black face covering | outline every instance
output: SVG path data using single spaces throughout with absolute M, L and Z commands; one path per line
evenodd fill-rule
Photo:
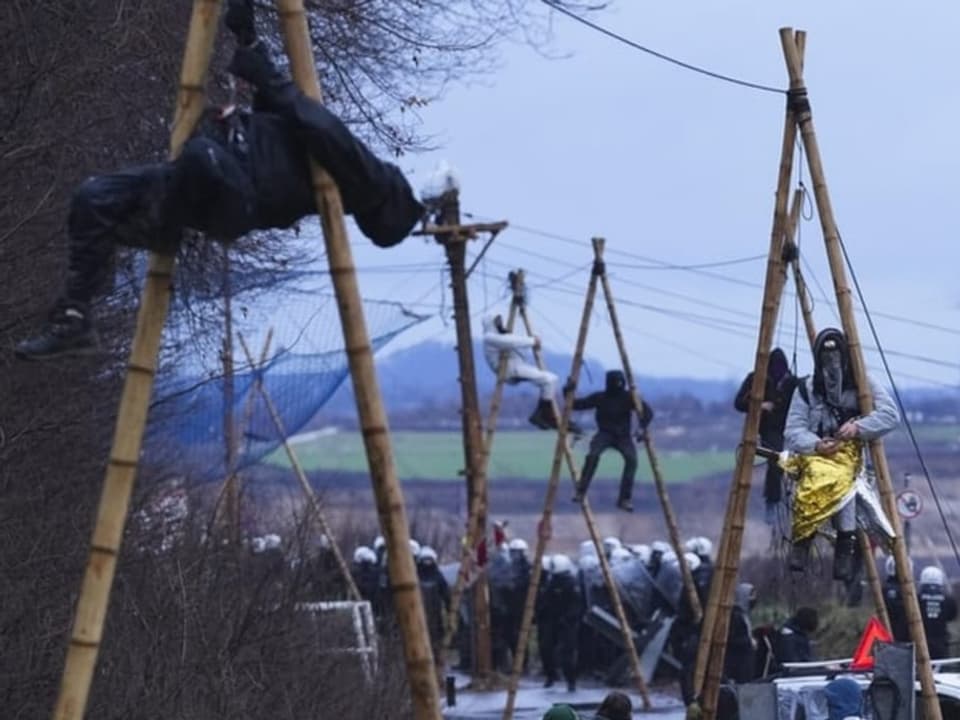
M 828 404 L 836 407 L 840 406 L 843 389 L 844 373 L 844 366 L 842 353 L 839 348 L 823 349 L 820 356 L 820 362 L 824 392 L 824 398 Z
M 623 390 L 626 385 L 626 380 L 623 372 L 618 370 L 606 372 L 606 392 L 613 393 Z

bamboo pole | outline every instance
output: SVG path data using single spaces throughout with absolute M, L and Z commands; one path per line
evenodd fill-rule
M 233 347 L 232 302 L 232 289 L 230 273 L 231 267 L 229 249 L 224 243 L 222 247 L 224 267 L 224 337 L 222 353 L 222 362 L 224 370 L 224 415 L 223 419 L 225 451 L 226 489 L 226 511 L 228 534 L 230 541 L 236 545 L 240 539 L 240 502 L 239 481 L 236 470 L 237 454 L 237 443 L 234 407 L 235 391 L 235 369 Z
M 101 642 L 130 499 L 134 484 L 163 327 L 168 311 L 175 255 L 153 254 L 150 259 L 117 418 L 114 437 L 91 543 L 90 553 L 78 600 L 58 697 L 53 716 L 57 720 L 80 720 L 84 715 Z M 204 85 L 217 29 L 220 6 L 220 0 L 194 0 L 182 65 L 168 157 L 176 158 L 204 109 Z
M 261 395 L 295 475 L 308 500 L 308 503 L 321 530 L 328 540 L 338 567 L 346 583 L 348 592 L 353 600 L 359 602 L 363 600 L 333 533 L 327 521 L 320 502 L 310 483 L 297 455 L 288 441 L 288 434 L 278 410 L 264 384 L 261 371 L 262 365 L 254 365 L 254 359 L 242 334 L 238 334 L 238 338 L 247 361 L 255 373 L 254 391 Z
M 393 602 L 401 632 L 408 680 L 411 687 L 414 715 L 417 720 L 437 720 L 441 718 L 436 674 L 416 571 L 410 548 L 407 515 L 390 442 L 387 420 L 380 393 L 354 265 L 345 227 L 342 202 L 339 191 L 331 177 L 311 159 L 314 184 L 330 271 L 338 306 L 359 417 L 381 528 L 388 547 L 388 562 Z M 307 96 L 322 102 L 303 0 L 277 0 L 285 44 L 295 82 Z
M 799 51 L 794 42 L 791 28 L 781 28 L 780 33 L 784 56 L 790 78 L 791 94 L 807 159 L 843 328 L 849 350 L 853 372 L 859 389 L 860 412 L 865 414 L 871 412 L 874 407 L 853 308 L 852 293 L 846 277 L 840 234 L 835 220 L 803 75 L 803 69 Z M 893 552 L 901 587 L 910 635 L 916 647 L 918 672 L 925 717 L 929 720 L 940 720 L 941 716 L 925 633 L 905 543 L 901 519 L 896 511 L 893 486 L 882 441 L 876 440 L 868 443 L 882 500 L 894 531 Z
M 468 519 L 465 538 L 461 548 L 461 557 L 456 580 L 452 592 L 447 626 L 442 647 L 445 651 L 449 649 L 459 626 L 459 611 L 468 574 L 473 561 L 473 555 L 477 540 L 478 508 L 470 506 L 468 510 Z M 482 460 L 484 467 L 488 468 L 497 421 L 502 401 L 509 351 L 502 351 L 498 359 L 497 378 L 489 409 L 486 426 Z M 519 270 L 511 274 L 512 299 L 506 325 L 508 332 L 512 332 L 518 307 L 522 299 L 523 271 Z
M 645 708 L 649 708 L 648 694 L 633 636 L 620 596 L 604 551 L 602 540 L 590 507 L 588 503 L 581 503 L 581 511 L 590 536 L 596 550 L 601 572 L 618 620 L 638 689 L 643 699 Z M 564 442 L 563 447 L 564 456 L 574 488 L 579 488 L 580 473 L 569 443 Z M 519 637 L 513 670 L 516 674 L 518 667 L 522 672 L 523 656 L 520 654 L 520 664 L 516 664 L 516 658 L 522 650 L 525 654 L 528 643 L 528 637 Z M 534 334 L 526 309 L 522 305 L 520 313 L 528 335 Z M 535 347 L 533 352 L 537 366 L 542 370 L 546 369 L 541 349 Z M 552 409 L 556 418 L 560 416 L 554 400 Z M 600 252 L 602 257 L 602 241 L 600 242 Z
M 694 622 L 699 623 L 702 618 L 702 608 L 685 554 L 677 520 L 667 490 L 662 471 L 651 434 L 647 429 L 643 429 L 644 444 L 651 469 L 657 494 L 661 505 L 672 546 L 677 556 L 685 591 L 693 616 Z M 638 418 L 642 418 L 642 398 L 635 379 L 620 326 L 612 291 L 605 271 L 600 278 L 612 327 Z
M 866 574 L 877 616 L 886 628 L 890 631 L 891 625 L 884 598 L 882 586 L 876 566 L 875 553 L 866 534 L 861 528 L 857 532 Z M 813 350 L 816 336 L 816 329 L 806 285 L 800 270 L 798 253 L 795 253 L 790 262 L 798 300 L 811 351 Z M 795 247 L 795 234 L 798 226 L 804 191 L 799 189 L 795 191 L 786 233 L 786 244 Z
M 699 644 L 693 689 L 701 694 L 704 717 L 713 720 L 722 675 L 730 617 L 736 585 L 745 519 L 753 471 L 753 459 L 755 454 L 770 351 L 773 343 L 776 321 L 785 280 L 785 269 L 782 258 L 787 220 L 787 207 L 796 135 L 796 118 L 788 106 L 785 116 L 773 220 L 763 297 L 761 317 L 748 410 L 745 420 L 724 525 L 721 543 L 722 554 L 715 569 Z
M 449 267 L 457 342 L 456 346 L 462 407 L 462 427 L 468 497 L 474 541 L 486 536 L 487 512 L 487 483 L 482 430 L 474 358 L 466 274 L 466 237 L 452 231 L 438 236 L 437 240 L 444 248 Z M 492 669 L 488 576 L 484 567 L 479 573 L 473 585 L 474 601 L 473 623 L 474 639 L 473 665 L 475 680 L 482 686 L 489 682 Z M 456 190 L 444 196 L 441 207 L 441 224 L 448 226 L 460 226 L 459 194 Z M 494 549 L 487 543 L 488 558 Z
M 512 672 L 509 682 L 503 720 L 512 720 L 517 692 L 534 615 L 537 594 L 542 575 L 542 561 L 550 534 L 554 502 L 558 490 L 562 462 L 566 458 L 575 487 L 578 482 L 576 466 L 566 439 L 572 413 L 574 393 L 582 366 L 584 351 L 600 273 L 600 266 L 595 264 L 588 286 L 570 373 L 564 393 L 563 413 L 558 413 L 559 421 L 556 445 L 531 570 L 531 575 L 525 602 L 518 642 L 514 655 Z M 649 694 L 642 674 L 633 636 L 615 585 L 589 505 L 588 499 L 584 497 L 580 506 L 597 552 L 601 567 L 625 640 L 638 689 L 643 701 L 645 710 L 650 708 Z M 601 238 L 592 238 L 595 256 L 601 260 L 605 241 Z M 521 316 L 525 322 L 528 333 L 533 334 L 524 308 L 521 308 Z M 542 355 L 534 351 L 538 366 L 543 367 Z

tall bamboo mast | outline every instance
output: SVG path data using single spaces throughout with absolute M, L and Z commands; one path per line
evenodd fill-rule
M 542 575 L 542 560 L 550 537 L 553 510 L 562 464 L 566 459 L 574 486 L 578 487 L 579 479 L 575 462 L 567 442 L 575 389 L 582 366 L 584 350 L 599 279 L 603 271 L 602 257 L 605 241 L 601 238 L 592 238 L 595 259 L 586 294 L 584 308 L 568 381 L 565 387 L 563 412 L 559 416 L 557 439 L 531 570 L 531 575 L 525 602 L 518 642 L 514 657 L 503 720 L 512 720 L 518 687 L 533 619 L 537 594 Z M 581 509 L 597 553 L 603 575 L 620 625 L 638 689 L 646 709 L 650 708 L 649 696 L 630 627 L 614 581 L 590 507 L 588 499 L 583 497 Z M 533 333 L 523 306 L 520 311 L 529 335 Z M 539 367 L 543 367 L 542 355 L 535 349 L 535 357 Z
M 885 627 L 890 631 L 891 625 L 875 560 L 875 552 L 865 531 L 859 528 L 857 532 L 869 588 L 877 615 Z M 800 269 L 799 250 L 791 253 L 790 265 L 794 280 L 796 293 L 811 351 L 813 350 L 816 336 L 816 328 L 809 299 L 807 288 Z M 800 217 L 804 193 L 801 188 L 795 191 L 786 233 L 786 245 L 797 249 L 795 239 Z
M 53 716 L 56 720 L 80 720 L 84 714 L 100 646 L 130 499 L 134 484 L 163 327 L 168 311 L 175 256 L 154 254 L 150 258 L 126 376 L 117 417 L 115 433 L 92 539 L 89 557 L 77 605 L 58 697 Z M 217 29 L 220 6 L 220 0 L 194 0 L 181 71 L 168 157 L 176 158 L 204 110 L 204 85 Z
M 408 680 L 411 687 L 414 715 L 417 720 L 437 720 L 441 718 L 436 674 L 416 571 L 410 548 L 407 515 L 390 442 L 389 431 L 375 370 L 373 354 L 365 321 L 355 268 L 345 226 L 340 193 L 329 174 L 311 160 L 314 185 L 332 281 L 338 306 L 358 412 L 381 528 L 387 544 L 392 600 L 400 627 Z M 303 0 L 277 0 L 281 26 L 294 80 L 307 96 L 322 102 Z
M 224 243 L 222 247 L 223 259 L 224 325 L 224 335 L 222 349 L 222 361 L 224 376 L 223 400 L 224 408 L 223 421 L 225 452 L 225 464 L 226 516 L 228 536 L 235 545 L 240 539 L 240 500 L 239 479 L 236 471 L 238 443 L 234 404 L 235 400 L 235 368 L 233 346 L 233 325 L 231 267 L 229 249 Z
M 773 343 L 776 321 L 785 280 L 785 269 L 782 258 L 787 220 L 787 208 L 796 136 L 796 120 L 789 106 L 786 111 L 778 174 L 774 213 L 764 288 L 761 317 L 748 410 L 744 423 L 721 539 L 721 549 L 711 585 L 698 651 L 694 680 L 694 690 L 701 694 L 704 716 L 710 720 L 714 717 L 723 667 L 727 636 L 737 578 L 747 506 L 753 473 L 753 459 L 755 454 L 770 351 Z
M 473 561 L 473 555 L 477 541 L 478 507 L 468 507 L 468 517 L 465 537 L 461 547 L 460 565 L 452 592 L 447 626 L 442 647 L 446 651 L 450 646 L 459 626 L 459 612 L 463 592 Z M 497 378 L 488 413 L 486 425 L 482 461 L 484 468 L 488 469 L 497 422 L 502 401 L 509 351 L 502 351 L 498 361 Z M 522 301 L 523 271 L 519 270 L 510 275 L 512 297 L 506 325 L 508 332 L 512 332 L 518 307 Z
M 684 588 L 695 623 L 699 623 L 702 618 L 702 609 L 690 568 L 685 556 L 685 549 L 682 541 L 676 516 L 671 503 L 651 434 L 648 429 L 642 429 L 643 439 L 657 494 L 660 502 L 671 543 L 677 556 Z M 636 382 L 621 330 L 608 276 L 604 270 L 600 277 L 609 316 L 623 366 L 638 418 L 642 418 L 642 398 Z
M 288 438 L 289 437 L 281 416 L 271 396 L 263 384 L 262 367 L 264 363 L 256 365 L 252 354 L 242 334 L 238 334 L 238 339 L 244 354 L 255 376 L 253 391 L 262 397 L 288 459 L 322 533 L 328 541 L 336 563 L 347 587 L 348 593 L 351 599 L 358 602 L 363 599 L 323 511 L 322 506 L 310 483 L 305 471 Z
M 796 114 L 812 180 L 814 193 L 844 332 L 850 355 L 853 373 L 859 389 L 860 411 L 865 414 L 871 412 L 874 406 L 853 309 L 852 292 L 847 280 L 840 234 L 834 215 L 814 126 L 810 104 L 804 81 L 801 54 L 794 41 L 792 28 L 780 28 L 781 42 L 790 79 L 791 104 Z M 868 443 L 882 501 L 895 533 L 893 551 L 911 638 L 915 644 L 924 715 L 929 720 L 940 720 L 941 716 L 927 643 L 900 518 L 896 511 L 894 491 L 882 441 L 876 440 Z

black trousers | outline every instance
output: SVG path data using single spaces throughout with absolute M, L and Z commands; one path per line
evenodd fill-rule
M 617 435 L 603 431 L 599 431 L 593 436 L 585 461 L 580 484 L 580 492 L 586 494 L 597 468 L 601 454 L 608 449 L 615 449 L 620 453 L 624 461 L 619 493 L 619 500 L 630 500 L 638 464 L 635 444 L 630 435 Z
M 544 624 L 538 624 L 538 637 L 540 637 L 540 656 L 546 678 L 552 680 L 556 680 L 558 669 L 562 671 L 564 679 L 568 682 L 576 682 L 577 676 L 579 622 L 566 623 L 558 622 L 556 618 L 544 618 L 540 621 Z
M 764 485 L 763 495 L 766 503 L 771 504 L 779 503 L 782 498 L 783 477 L 784 472 L 775 459 L 768 459 Z M 783 435 L 777 436 L 767 435 L 769 436 L 761 436 L 761 442 L 764 447 L 772 450 L 781 451 L 783 448 Z

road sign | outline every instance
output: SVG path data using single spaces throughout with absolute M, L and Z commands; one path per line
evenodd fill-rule
M 896 505 L 898 513 L 904 520 L 910 520 L 915 518 L 922 512 L 923 506 L 923 502 L 921 497 L 917 492 L 908 489 L 900 492 L 897 496 L 896 501 Z

